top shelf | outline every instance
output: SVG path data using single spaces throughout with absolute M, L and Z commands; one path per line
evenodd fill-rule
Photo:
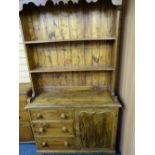
M 67 39 L 63 40 L 65 39 L 55 40 L 45 40 L 31 41 L 26 41 L 22 43 L 26 44 L 39 44 L 50 43 L 65 42 L 73 42 L 88 41 L 113 41 L 117 39 L 116 37 L 108 37 L 104 38 L 92 38 L 78 39 Z

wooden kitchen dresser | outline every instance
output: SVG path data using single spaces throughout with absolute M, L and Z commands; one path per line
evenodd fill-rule
M 23 33 L 27 59 L 32 86 L 32 95 L 29 99 L 29 103 L 26 107 L 29 111 L 35 140 L 38 153 L 68 153 L 93 152 L 114 153 L 115 149 L 119 108 L 121 107 L 116 95 L 117 70 L 119 37 L 121 7 L 122 3 L 121 0 L 48 0 L 20 0 L 20 16 Z
M 32 93 L 31 87 L 29 83 L 20 83 L 19 86 L 19 141 L 22 142 L 32 142 L 34 141 L 31 125 L 30 119 L 28 111 L 25 110 L 25 106 L 27 105 L 27 101 L 28 97 L 30 97 Z

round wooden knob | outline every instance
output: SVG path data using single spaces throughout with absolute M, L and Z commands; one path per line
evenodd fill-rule
M 39 132 L 42 133 L 46 130 L 45 129 L 41 127 L 40 129 L 39 127 Z
M 68 141 L 64 141 L 64 146 L 66 147 L 70 146 L 69 145 Z
M 46 147 L 47 145 L 47 143 L 46 142 L 42 142 L 42 147 Z
M 48 127 L 48 124 L 47 123 L 43 123 L 42 126 L 44 127 Z
M 60 117 L 63 119 L 67 118 L 65 117 L 67 116 L 63 113 L 61 113 Z
M 38 119 L 42 118 L 42 115 L 39 113 L 37 113 L 36 118 Z
M 66 127 L 62 127 L 62 131 L 64 132 L 68 132 L 68 129 Z

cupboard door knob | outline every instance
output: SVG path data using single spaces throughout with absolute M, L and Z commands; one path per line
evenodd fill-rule
M 63 119 L 67 118 L 65 117 L 67 116 L 63 113 L 61 113 L 60 117 Z
M 68 132 L 68 129 L 66 127 L 62 127 L 62 131 L 64 132 Z
M 47 143 L 46 142 L 42 142 L 42 147 L 46 147 L 47 145 Z
M 64 146 L 66 147 L 70 146 L 69 145 L 68 141 L 64 141 Z
M 42 118 L 42 115 L 39 113 L 37 113 L 36 118 L 38 119 Z
M 39 127 L 39 132 L 42 133 L 46 130 L 45 129 L 41 127 L 40 129 Z

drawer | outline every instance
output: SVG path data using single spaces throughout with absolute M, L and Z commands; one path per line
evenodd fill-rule
M 73 110 L 66 110 L 59 109 L 55 110 L 35 110 L 30 112 L 31 114 L 31 119 L 34 120 L 68 120 L 73 119 L 73 114 L 74 114 Z
M 28 123 L 20 123 L 19 130 L 19 138 L 20 142 L 28 141 L 32 141 L 33 140 L 33 136 L 30 124 Z
M 63 149 L 71 149 L 75 148 L 75 138 L 35 138 L 37 147 L 38 149 L 47 150 Z
M 44 123 L 33 123 L 33 131 L 36 137 L 37 136 L 51 136 L 49 135 L 53 136 L 51 135 L 57 136 L 55 135 L 62 136 L 69 136 L 73 135 L 73 121 L 67 121 L 69 122 L 65 121 L 58 121 L 60 122 Z
M 20 112 L 19 114 L 19 118 L 20 122 L 29 121 L 29 113 L 27 112 Z

